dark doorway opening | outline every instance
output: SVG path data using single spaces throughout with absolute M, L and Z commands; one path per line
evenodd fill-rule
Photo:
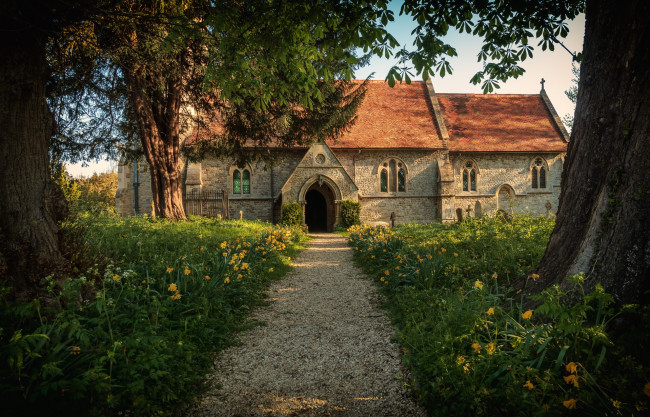
M 327 232 L 327 204 L 324 196 L 319 190 L 312 189 L 307 192 L 305 196 L 306 205 L 305 208 L 305 222 L 308 227 L 309 232 Z

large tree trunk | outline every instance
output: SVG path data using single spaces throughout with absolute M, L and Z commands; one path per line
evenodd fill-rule
M 607 0 L 588 0 L 587 5 L 583 63 L 581 67 L 575 119 L 562 178 L 562 187 L 556 225 L 538 270 L 540 279 L 533 284 L 532 293 L 554 283 L 565 285 L 564 277 L 584 271 L 587 290 L 599 282 L 620 302 L 648 301 L 647 291 L 650 287 L 650 140 L 650 5 L 646 0 L 614 2 Z
M 174 220 L 186 219 L 183 205 L 179 153 L 180 142 L 179 131 L 179 123 L 181 99 L 181 78 L 172 78 L 165 83 L 165 93 L 156 93 L 160 84 L 165 77 L 161 76 L 156 86 L 141 70 L 130 71 L 127 78 L 132 102 L 137 120 L 140 138 L 145 157 L 150 167 L 152 193 L 155 215 Z
M 54 130 L 54 121 L 46 102 L 46 84 L 48 69 L 45 57 L 45 43 L 44 36 L 20 30 L 5 32 L 11 34 L 0 41 L 0 136 L 0 233 L 4 239 L 1 243 L 8 275 L 16 278 L 16 284 L 29 286 L 28 280 L 31 269 L 39 264 L 56 263 L 62 259 L 59 249 L 56 222 L 62 215 L 66 207 L 61 193 L 51 180 L 48 153 L 50 140 Z

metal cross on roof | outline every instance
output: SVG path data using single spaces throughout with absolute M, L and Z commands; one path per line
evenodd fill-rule
M 544 87 L 545 81 L 543 77 L 540 82 L 541 86 L 541 89 L 544 90 Z

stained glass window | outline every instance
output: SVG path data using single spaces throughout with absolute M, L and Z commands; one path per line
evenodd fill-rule
M 236 170 L 233 173 L 233 193 L 236 194 L 240 194 L 241 192 L 241 175 L 240 171 Z
M 243 194 L 250 194 L 250 174 L 248 170 L 244 170 L 243 173 L 243 177 L 242 184 Z
M 534 189 L 538 188 L 538 178 L 537 169 L 538 168 L 534 167 L 532 169 L 532 188 Z
M 388 185 L 388 173 L 386 169 L 381 170 L 380 179 L 381 192 L 387 192 L 388 190 L 387 183 Z
M 404 169 L 400 169 L 398 172 L 398 191 L 400 192 L 404 192 L 405 190 L 405 173 Z
M 540 188 L 546 188 L 546 172 L 544 167 L 541 167 L 540 170 L 540 179 L 539 177 Z

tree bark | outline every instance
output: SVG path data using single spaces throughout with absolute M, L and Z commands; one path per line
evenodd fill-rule
M 556 283 L 566 287 L 565 277 L 581 272 L 585 274 L 585 286 L 588 291 L 599 282 L 621 303 L 648 301 L 650 267 L 650 123 L 650 3 L 644 0 L 628 0 L 621 2 L 602 0 L 587 0 L 584 57 L 581 67 L 575 119 L 564 168 L 556 225 L 538 270 L 540 277 L 529 290 L 531 294 Z
M 179 129 L 179 121 L 182 90 L 181 85 L 181 77 L 160 77 L 156 86 L 140 68 L 128 72 L 127 82 L 135 112 L 143 151 L 146 159 L 150 166 L 152 197 L 155 215 L 173 220 L 180 220 L 186 218 L 183 205 L 179 153 L 180 144 Z M 165 93 L 155 93 L 161 84 L 165 85 Z
M 16 31 L 14 35 L 5 36 L 0 45 L 0 156 L 0 233 L 3 237 L 2 248 L 8 274 L 26 282 L 33 267 L 33 257 L 41 264 L 57 263 L 63 259 L 59 250 L 57 221 L 61 218 L 66 208 L 63 196 L 51 179 L 49 163 L 49 145 L 54 129 L 54 121 L 46 101 L 46 84 L 48 69 L 45 57 L 45 40 L 43 36 L 25 31 Z

